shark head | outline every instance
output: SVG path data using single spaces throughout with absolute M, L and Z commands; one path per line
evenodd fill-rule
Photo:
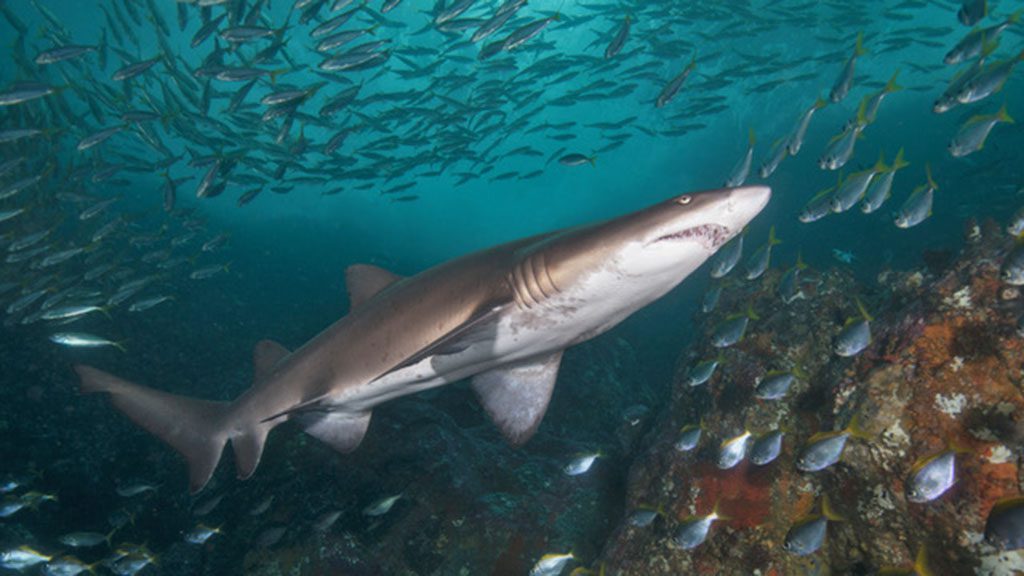
M 727 242 L 738 234 L 766 205 L 772 193 L 767 186 L 752 186 L 717 190 L 676 196 L 631 214 L 582 228 L 572 229 L 552 239 L 545 249 L 545 262 L 548 276 L 555 287 L 561 288 L 599 280 L 610 291 L 626 290 L 635 297 L 638 290 L 659 296 L 676 285 L 697 268 Z

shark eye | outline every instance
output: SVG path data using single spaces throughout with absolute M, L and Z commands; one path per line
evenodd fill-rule
M 692 200 L 692 197 L 688 195 L 686 195 L 679 197 L 676 201 L 677 203 L 681 205 L 685 205 L 689 204 Z

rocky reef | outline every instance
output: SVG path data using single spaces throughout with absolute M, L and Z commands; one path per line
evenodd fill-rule
M 664 511 L 650 526 L 639 527 L 624 519 L 607 542 L 599 561 L 611 575 L 695 574 L 874 574 L 882 567 L 911 567 L 921 546 L 940 574 L 1012 574 L 1024 569 L 1024 554 L 998 551 L 983 540 L 986 517 L 995 501 L 1021 493 L 1020 455 L 1024 432 L 1021 385 L 1024 349 L 1017 322 L 1024 308 L 1018 289 L 1000 283 L 998 266 L 1013 243 L 994 225 L 970 227 L 966 248 L 955 258 L 929 258 L 920 270 L 881 272 L 873 283 L 859 284 L 846 269 L 806 270 L 800 276 L 805 297 L 784 305 L 777 294 L 782 272 L 774 269 L 758 281 L 728 284 L 716 311 L 702 321 L 706 338 L 681 358 L 670 406 L 646 441 L 645 452 L 630 469 L 627 491 L 627 511 L 651 506 Z M 906 484 L 914 464 L 949 447 L 957 445 L 955 485 L 938 499 L 923 504 L 908 501 Z M 785 432 L 782 452 L 776 461 L 760 467 L 747 460 L 726 471 L 715 466 L 720 443 L 747 430 L 756 435 L 777 429 Z M 744 309 L 752 302 L 761 319 L 751 321 L 743 340 L 724 351 L 721 364 L 707 384 L 692 387 L 686 378 L 692 366 L 719 353 L 711 344 L 711 332 L 731 312 Z M 867 439 L 849 438 L 840 462 L 819 472 L 800 472 L 794 462 L 813 433 L 844 429 L 856 415 Z M 824 494 L 844 521 L 828 522 L 826 542 L 817 553 L 801 557 L 784 549 L 787 532 L 799 519 L 815 511 Z M 855 297 L 872 313 L 870 346 L 853 358 L 835 355 L 833 343 L 846 318 L 859 316 Z M 716 521 L 706 542 L 692 551 L 679 548 L 674 537 L 683 518 L 710 513 L 714 506 L 730 520 Z M 781 400 L 756 399 L 755 386 L 769 371 L 794 369 L 803 374 Z M 703 438 L 696 449 L 684 453 L 674 449 L 681 427 L 703 421 Z

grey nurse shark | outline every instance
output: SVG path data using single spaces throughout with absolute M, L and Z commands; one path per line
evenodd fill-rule
M 266 339 L 254 347 L 254 385 L 231 403 L 197 400 L 137 385 L 86 365 L 75 366 L 84 392 L 107 392 L 113 405 L 141 427 L 163 440 L 187 459 L 192 493 L 201 490 L 211 478 L 227 442 L 231 442 L 239 478 L 247 478 L 256 470 L 270 429 L 288 420 L 296 420 L 304 431 L 344 453 L 357 448 L 366 432 L 374 407 L 388 400 L 468 378 L 483 407 L 509 442 L 518 445 L 532 437 L 547 409 L 564 349 L 598 336 L 675 287 L 746 226 L 766 206 L 771 194 L 768 187 L 753 186 L 677 196 L 636 212 L 603 222 L 537 235 L 457 258 L 406 278 L 369 265 L 354 265 L 345 272 L 352 310 L 294 352 Z

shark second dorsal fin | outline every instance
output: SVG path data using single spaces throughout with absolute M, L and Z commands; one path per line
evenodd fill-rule
M 552 354 L 493 369 L 472 377 L 472 387 L 485 410 L 496 424 L 505 438 L 514 445 L 521 445 L 531 438 L 536 431 L 547 410 L 563 353 L 559 351 Z
M 254 382 L 258 382 L 268 377 L 273 371 L 275 367 L 282 359 L 290 354 L 290 351 L 280 344 L 272 340 L 266 339 L 258 341 L 253 351 L 254 377 Z
M 346 278 L 346 284 L 350 301 L 350 309 L 359 306 L 393 283 L 402 279 L 403 277 L 376 266 L 365 264 L 356 264 L 348 267 L 345 272 Z

